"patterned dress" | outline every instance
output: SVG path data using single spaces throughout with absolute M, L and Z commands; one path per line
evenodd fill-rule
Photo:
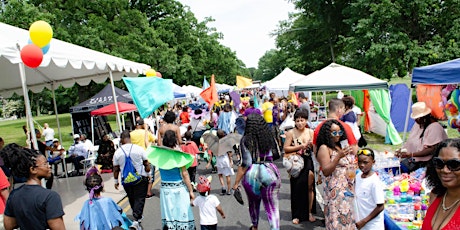
M 351 155 L 348 155 L 340 159 L 338 165 L 331 175 L 326 177 L 323 174 L 324 188 L 324 196 L 325 205 L 324 209 L 326 229 L 331 230 L 343 230 L 356 229 L 354 217 L 354 199 L 353 195 L 354 179 L 347 179 L 347 166 L 350 164 L 354 164 L 354 160 Z M 331 161 L 337 156 L 338 152 L 333 151 L 331 155 Z

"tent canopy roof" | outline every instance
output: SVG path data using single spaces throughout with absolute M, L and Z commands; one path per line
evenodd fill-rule
M 116 114 L 115 104 L 113 103 L 99 109 L 91 111 L 91 116 L 103 116 Z M 137 110 L 137 108 L 134 104 L 130 104 L 122 102 L 117 102 L 119 111 L 121 113 L 125 113 L 135 111 Z
M 413 69 L 412 78 L 412 84 L 439 84 L 443 85 L 450 84 L 456 84 L 460 82 L 460 58 L 440 63 L 421 67 L 417 67 Z
M 387 82 L 374 77 L 359 70 L 333 63 L 332 62 L 330 65 L 318 71 L 313 72 L 302 79 L 290 85 L 290 90 L 294 90 L 295 92 L 302 91 L 323 91 L 346 90 L 375 89 L 388 88 L 388 84 Z
M 267 87 L 268 90 L 289 90 L 289 85 L 300 80 L 301 79 L 305 77 L 305 75 L 300 74 L 293 71 L 290 68 L 286 67 L 282 72 L 272 79 L 264 83 L 263 85 Z
M 76 113 L 89 112 L 101 108 L 110 104 L 114 105 L 114 100 L 112 92 L 111 84 L 108 84 L 98 93 L 87 100 L 77 105 L 70 108 L 70 113 Z M 117 97 L 117 102 L 129 103 L 133 103 L 133 100 L 129 92 L 115 87 L 115 93 Z
M 97 83 L 103 83 L 109 76 L 111 70 L 115 81 L 120 80 L 122 76 L 130 73 L 139 74 L 150 68 L 148 65 L 134 62 L 62 41 L 56 39 L 52 39 L 48 53 L 44 55 L 41 65 L 37 68 L 33 69 L 25 67 L 26 82 L 28 89 L 34 92 L 41 92 L 44 87 L 51 88 L 51 84 L 58 86 L 70 87 L 77 83 L 80 85 L 88 85 L 92 79 Z M 18 46 L 21 48 L 28 44 L 29 34 L 27 30 L 21 29 L 4 23 L 0 23 L 0 30 L 2 34 L 0 37 L 0 78 L 3 82 L 0 86 L 0 95 L 4 97 L 8 97 L 15 93 L 23 95 L 18 63 L 22 62 Z

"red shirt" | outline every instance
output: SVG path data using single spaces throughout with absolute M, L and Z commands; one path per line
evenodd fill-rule
M 198 152 L 199 154 L 199 150 L 195 142 L 191 141 L 188 141 L 184 143 L 186 144 L 181 145 L 181 148 L 183 152 L 191 154 L 194 158 L 194 161 L 191 167 L 194 167 L 198 165 L 197 161 L 197 157 L 196 156 Z
M 427 213 L 424 219 L 422 227 L 423 230 L 431 230 L 433 229 L 431 225 L 436 211 L 441 202 L 442 198 L 442 196 L 438 196 L 435 200 L 429 207 L 427 211 Z M 442 229 L 443 230 L 454 230 L 459 229 L 460 223 L 460 208 L 457 208 L 457 209 L 452 217 L 448 222 Z
M 8 179 L 4 173 L 2 169 L 0 169 L 0 190 L 7 189 L 10 185 Z M 4 213 L 6 201 L 4 197 L 2 196 L 1 195 L 0 202 L 0 214 L 2 214 Z
M 190 123 L 189 113 L 187 112 L 182 112 L 180 115 L 180 119 L 182 124 L 189 123 Z
M 348 143 L 351 147 L 351 145 L 355 145 L 358 143 L 356 139 L 350 126 L 340 120 L 336 119 L 344 128 L 346 134 L 348 139 Z M 322 122 L 315 128 L 314 133 L 313 140 L 313 144 L 316 145 L 316 142 L 319 131 L 322 126 L 327 120 Z

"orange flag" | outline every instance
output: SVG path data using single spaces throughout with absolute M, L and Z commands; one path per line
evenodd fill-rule
M 205 101 L 209 104 L 209 108 L 211 108 L 218 100 L 218 96 L 217 89 L 215 83 L 215 77 L 213 74 L 211 77 L 211 81 L 210 86 L 201 92 L 200 95 L 204 100 Z

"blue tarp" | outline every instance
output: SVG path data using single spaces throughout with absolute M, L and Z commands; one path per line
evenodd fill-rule
M 390 92 L 390 96 L 392 100 L 391 103 L 391 108 L 390 113 L 391 119 L 395 127 L 398 132 L 404 132 L 404 128 L 407 110 L 408 100 L 411 100 L 411 103 L 409 109 L 411 110 L 412 105 L 412 101 L 410 95 L 410 91 L 406 84 L 396 84 L 389 87 Z M 407 130 L 411 130 L 414 123 L 413 119 L 409 117 L 409 122 Z
M 451 84 L 456 84 L 460 82 L 460 58 L 449 61 L 440 63 L 422 67 L 417 67 L 413 69 L 412 78 L 412 84 L 438 84 L 442 85 Z

